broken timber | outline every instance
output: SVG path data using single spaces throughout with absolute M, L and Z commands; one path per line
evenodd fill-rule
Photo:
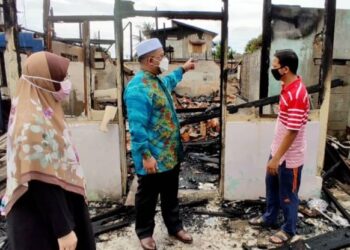
M 211 139 L 213 140 L 198 141 L 194 141 L 184 142 L 183 145 L 185 147 L 195 147 L 199 146 L 203 147 L 207 147 L 212 145 L 216 145 L 219 141 L 219 139 Z
M 106 233 L 126 227 L 131 225 L 135 220 L 135 211 L 133 207 L 123 206 L 116 208 L 102 214 L 96 216 L 91 219 L 93 230 L 95 237 L 101 234 Z M 190 201 L 179 204 L 180 208 L 190 208 L 204 205 L 208 203 L 208 199 L 200 199 L 198 200 Z
M 92 223 L 93 231 L 95 236 L 115 230 L 128 226 L 133 222 L 135 217 L 134 214 L 134 209 L 126 207 L 119 207 L 103 214 L 96 216 L 91 219 Z
M 332 232 L 326 233 L 306 240 L 302 240 L 292 243 L 293 244 L 283 246 L 275 249 L 281 250 L 300 249 L 313 249 L 317 250 L 319 249 L 326 250 L 341 249 L 350 246 L 350 228 L 342 228 L 344 229 L 339 229 Z
M 348 212 L 339 202 L 329 189 L 324 186 L 322 188 L 323 191 L 334 204 L 341 213 L 347 220 L 350 224 L 350 214 Z M 349 235 L 350 237 L 350 234 Z

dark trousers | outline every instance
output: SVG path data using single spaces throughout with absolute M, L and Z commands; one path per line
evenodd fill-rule
M 267 208 L 265 213 L 263 216 L 265 223 L 269 225 L 273 225 L 277 223 L 277 218 L 281 207 L 284 217 L 284 222 L 281 228 L 282 230 L 292 236 L 296 235 L 296 230 L 298 215 L 298 210 L 299 202 L 298 193 L 300 185 L 301 178 L 301 174 L 303 166 L 296 168 L 292 169 L 286 168 L 286 164 L 287 163 L 283 162 L 278 171 L 278 175 L 271 175 L 268 173 L 266 173 L 266 198 Z
M 71 231 L 70 227 L 72 227 L 78 239 L 76 250 L 95 250 L 96 248 L 94 236 L 89 216 L 89 212 L 83 196 L 70 192 L 64 190 L 57 186 L 36 181 L 30 181 L 28 191 L 19 198 L 12 208 L 7 217 L 7 233 L 10 250 L 59 250 L 58 239 Z M 57 236 L 57 232 L 63 235 Z M 67 210 L 62 208 L 67 206 Z M 69 222 L 65 221 L 67 217 Z
M 153 235 L 155 224 L 154 219 L 158 196 L 160 193 L 162 215 L 169 234 L 174 235 L 183 228 L 179 215 L 178 191 L 179 179 L 179 166 L 177 165 L 174 169 L 166 172 L 142 176 L 138 176 L 138 188 L 135 199 L 136 219 L 136 232 L 139 238 L 142 239 Z

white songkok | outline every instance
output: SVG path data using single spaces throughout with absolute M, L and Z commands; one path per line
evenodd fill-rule
M 151 52 L 161 48 L 163 47 L 160 41 L 156 38 L 152 38 L 152 39 L 145 40 L 140 43 L 136 46 L 136 52 L 138 57 L 140 57 Z

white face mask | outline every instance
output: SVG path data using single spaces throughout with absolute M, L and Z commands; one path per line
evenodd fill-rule
M 23 79 L 34 87 L 35 87 L 44 91 L 51 93 L 56 100 L 60 102 L 65 100 L 70 94 L 72 86 L 70 79 L 66 79 L 62 81 L 61 82 L 50 79 L 39 77 L 34 76 L 22 75 L 21 78 Z M 53 82 L 61 84 L 60 85 L 60 90 L 58 91 L 51 91 L 41 87 L 35 84 L 28 79 L 28 78 L 37 79 Z
M 156 59 L 155 60 L 159 62 L 159 65 L 156 66 L 159 67 L 161 73 L 166 72 L 168 70 L 169 66 L 169 61 L 167 57 L 163 57 L 160 61 Z
M 167 57 L 163 57 L 161 61 L 160 62 L 159 66 L 160 70 L 162 73 L 168 70 L 169 66 L 169 61 Z

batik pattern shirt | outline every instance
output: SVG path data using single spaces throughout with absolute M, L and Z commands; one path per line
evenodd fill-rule
M 182 79 L 183 74 L 183 70 L 181 67 L 164 77 L 159 77 L 148 72 L 144 71 L 139 71 L 129 83 L 124 93 L 124 100 L 127 110 L 129 129 L 131 136 L 131 150 L 136 172 L 139 176 L 148 174 L 143 167 L 143 159 L 147 159 L 152 156 L 156 159 L 158 168 L 157 172 L 159 173 L 168 171 L 174 168 L 180 161 L 182 157 L 182 147 L 180 139 L 180 135 L 179 124 L 171 95 L 172 91 Z

